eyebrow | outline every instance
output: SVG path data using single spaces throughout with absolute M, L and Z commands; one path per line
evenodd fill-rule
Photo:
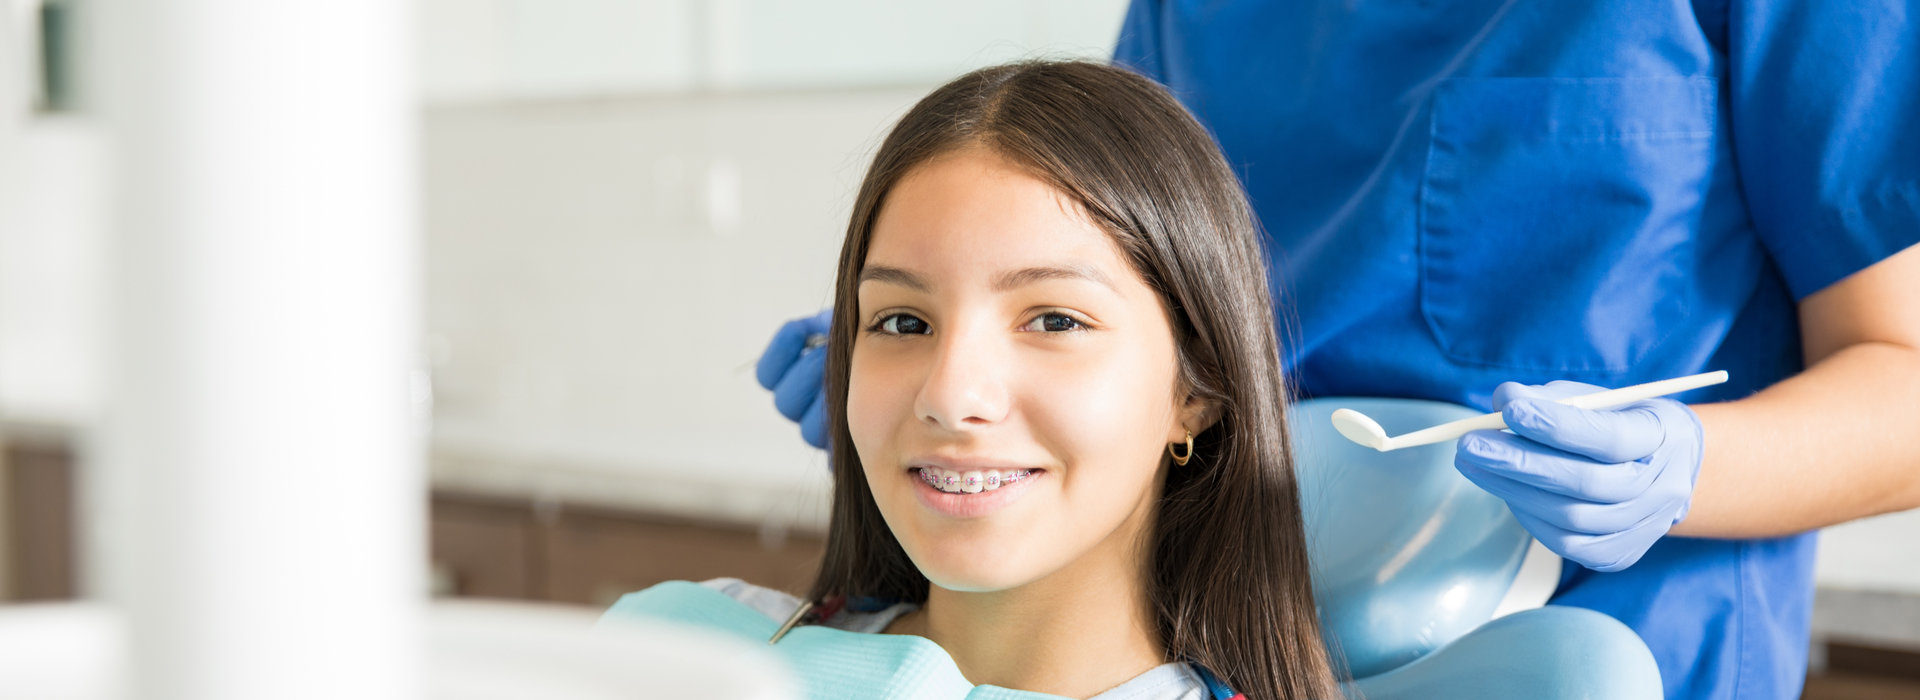
M 1118 293 L 1117 289 L 1104 272 L 1091 265 L 1067 264 L 1023 268 L 1004 272 L 995 279 L 991 287 L 994 292 L 1005 292 L 1023 286 L 1047 280 L 1063 279 L 1070 280 L 1078 279 L 1096 283 Z M 858 281 L 860 285 L 870 281 L 883 282 L 905 287 L 923 293 L 931 293 L 931 286 L 916 274 L 904 269 L 878 265 L 864 267 Z

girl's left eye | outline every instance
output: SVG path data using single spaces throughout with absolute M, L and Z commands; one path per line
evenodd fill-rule
M 1050 312 L 1039 316 L 1025 326 L 1023 326 L 1023 330 L 1028 330 L 1053 333 L 1073 332 L 1086 330 L 1084 324 L 1071 316 L 1055 312 Z

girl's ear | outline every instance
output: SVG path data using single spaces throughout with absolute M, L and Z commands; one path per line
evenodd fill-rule
M 1181 412 L 1181 423 L 1197 435 L 1210 428 L 1219 421 L 1222 412 L 1219 403 L 1194 395 L 1189 395 Z

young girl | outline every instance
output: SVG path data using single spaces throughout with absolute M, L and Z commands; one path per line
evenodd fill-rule
M 940 88 L 913 108 L 886 138 L 858 194 L 840 261 L 825 379 L 835 489 L 826 555 L 808 601 L 729 579 L 700 584 L 668 583 L 625 597 L 608 613 L 692 621 L 767 640 L 793 663 L 813 697 L 1020 697 L 1039 692 L 1078 698 L 1333 698 L 1340 694 L 1318 631 L 1297 490 L 1289 451 L 1272 307 L 1260 244 L 1244 195 L 1210 137 L 1161 86 L 1121 69 L 1081 62 L 1030 62 L 979 70 Z

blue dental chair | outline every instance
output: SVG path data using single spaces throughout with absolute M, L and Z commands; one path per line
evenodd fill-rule
M 1329 417 L 1336 408 L 1353 408 L 1373 417 L 1392 435 L 1478 414 L 1465 407 L 1441 402 L 1374 398 L 1323 398 L 1296 403 L 1291 410 L 1291 424 L 1318 609 L 1329 648 L 1353 679 L 1345 684 L 1348 694 L 1373 700 L 1438 699 L 1661 698 L 1662 688 L 1654 659 L 1642 640 L 1628 626 L 1588 609 L 1542 605 L 1559 581 L 1560 559 L 1534 541 L 1499 499 L 1477 488 L 1453 469 L 1454 442 L 1381 453 L 1349 442 L 1335 431 Z

